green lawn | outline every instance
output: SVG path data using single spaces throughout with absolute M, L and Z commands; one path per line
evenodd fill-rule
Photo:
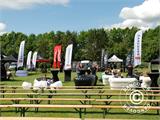
M 70 117 L 72 118 L 77 117 L 78 119 L 79 115 L 74 109 L 40 109 L 38 113 L 36 113 L 35 114 L 34 109 L 29 109 L 29 111 L 25 113 L 27 117 L 39 117 L 37 116 L 46 117 L 65 117 L 67 118 Z M 127 113 L 122 109 L 112 109 L 106 116 L 106 118 L 113 119 L 137 119 L 154 120 L 158 120 L 160 119 L 160 115 L 156 115 L 156 111 L 150 111 L 144 114 L 131 114 Z M 3 81 L 0 83 L 7 85 L 21 86 L 23 81 L 27 81 L 33 83 L 33 82 L 35 78 L 44 76 L 45 74 L 38 72 L 31 72 L 30 71 L 29 76 L 25 77 L 16 77 L 15 75 L 13 80 Z M 87 110 L 87 114 L 85 116 L 88 118 L 102 118 L 102 110 L 92 109 L 94 110 Z M 74 86 L 74 80 L 73 80 L 76 75 L 76 73 L 74 72 L 72 72 L 72 77 L 71 81 L 64 82 L 64 73 L 59 73 L 59 77 L 61 81 L 62 80 L 64 86 Z M 15 113 L 14 110 L 15 109 L 10 109 L 3 112 L 2 111 L 2 116 L 19 116 L 19 113 Z M 51 73 L 46 73 L 47 77 L 51 77 Z M 57 104 L 67 104 L 64 102 L 57 102 Z M 97 85 L 101 85 L 103 84 L 99 81 L 98 81 Z M 101 74 L 100 72 L 97 74 L 99 78 Z M 72 102 L 71 104 L 73 104 Z

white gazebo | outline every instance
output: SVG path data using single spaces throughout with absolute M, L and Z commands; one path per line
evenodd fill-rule
M 123 62 L 123 60 L 119 58 L 115 55 L 112 56 L 112 57 L 108 59 L 108 62 Z

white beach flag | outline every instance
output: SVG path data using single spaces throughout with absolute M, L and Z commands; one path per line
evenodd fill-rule
M 23 67 L 24 57 L 24 51 L 25 41 L 22 41 L 20 45 L 19 51 L 17 64 L 17 68 L 22 67 Z
M 71 44 L 67 46 L 65 56 L 65 61 L 64 70 L 66 70 L 71 69 L 71 65 L 72 55 L 73 44 Z
M 142 30 L 138 30 L 140 31 L 136 32 L 134 39 L 134 67 L 141 64 L 141 58 L 142 44 Z
M 104 67 L 104 59 L 105 51 L 106 50 L 102 49 L 101 54 L 101 68 Z
M 31 61 L 32 51 L 30 51 L 28 52 L 27 61 L 27 69 L 31 69 Z
M 36 64 L 37 56 L 37 52 L 35 52 L 33 53 L 32 62 L 33 68 L 36 68 Z

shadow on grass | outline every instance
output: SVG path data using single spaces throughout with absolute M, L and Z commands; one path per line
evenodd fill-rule
M 135 114 L 133 114 L 125 112 L 110 112 L 106 114 L 107 116 L 107 114 L 112 115 L 118 115 L 116 114 L 123 115 L 137 115 Z M 137 114 L 139 115 L 157 115 L 156 111 L 155 113 L 149 113 Z
M 1 80 L 0 82 L 15 82 L 19 81 L 21 80 L 11 79 L 4 79 L 6 80 Z M 3 83 L 3 84 L 4 84 L 5 83 Z
M 75 110 L 40 110 L 37 112 L 36 113 L 34 109 L 32 109 L 25 112 L 25 114 L 26 117 L 35 117 L 33 116 L 39 117 L 37 116 L 43 117 L 47 116 L 54 117 L 66 117 L 71 116 L 78 117 L 79 119 L 80 115 L 79 117 L 79 112 L 78 112 Z M 125 117 L 126 119 L 126 116 L 129 120 L 131 116 L 134 116 L 131 114 L 123 112 L 110 112 L 105 115 L 106 119 L 108 115 L 109 118 L 112 118 L 113 116 L 113 118 L 117 116 L 118 117 L 121 119 Z M 89 117 L 93 117 L 93 116 L 97 118 L 102 118 L 103 116 L 103 111 L 87 111 L 86 114 L 83 112 L 82 111 L 82 116 Z M 15 112 L 15 109 L 11 109 L 13 110 L 1 110 L 1 116 L 19 116 L 20 114 L 20 112 Z M 158 115 L 156 115 L 153 113 L 144 113 L 146 114 L 142 114 L 142 118 L 146 117 L 144 116 L 151 118 L 153 117 L 154 118 L 153 120 L 155 120 L 155 118 L 157 118 Z M 135 114 L 133 115 L 135 116 L 137 115 Z

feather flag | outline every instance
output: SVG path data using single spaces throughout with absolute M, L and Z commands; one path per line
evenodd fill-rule
M 32 61 L 33 69 L 37 68 L 36 67 L 37 54 L 37 52 L 34 52 L 33 54 Z
M 72 69 L 71 68 L 72 55 L 73 45 L 74 44 L 71 44 L 67 46 L 66 50 L 65 59 L 65 63 L 64 70 Z
M 140 31 L 136 32 L 134 39 L 134 67 L 141 64 L 141 59 L 142 45 L 142 30 L 138 30 Z
M 17 68 L 22 67 L 23 67 L 24 59 L 24 51 L 25 41 L 22 41 L 20 45 L 19 51 L 17 64 Z
M 30 51 L 28 52 L 27 61 L 27 69 L 31 69 L 32 62 L 31 61 L 32 51 Z
M 53 50 L 54 51 L 54 55 L 53 68 L 60 68 L 61 56 L 61 52 L 62 46 L 60 45 L 56 45 Z

